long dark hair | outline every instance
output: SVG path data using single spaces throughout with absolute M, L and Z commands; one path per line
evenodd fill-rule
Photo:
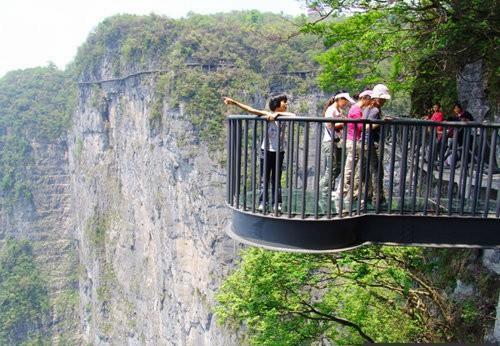
M 335 102 L 335 96 L 331 96 L 327 101 L 324 106 L 323 108 L 322 115 L 324 118 L 326 114 L 326 110 Z
M 326 114 L 326 111 L 330 106 L 334 104 L 336 100 L 335 98 L 337 94 L 348 92 L 345 90 L 340 90 L 336 92 L 327 100 L 323 108 L 322 114 L 324 118 Z

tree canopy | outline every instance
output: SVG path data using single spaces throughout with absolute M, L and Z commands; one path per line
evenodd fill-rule
M 310 255 L 275 252 L 252 248 L 243 251 L 240 264 L 219 289 L 216 299 L 218 303 L 215 310 L 218 321 L 234 328 L 244 326 L 249 343 L 256 345 L 288 345 L 309 344 L 326 340 L 342 346 L 370 342 L 410 342 L 481 341 L 493 312 L 496 293 L 486 294 L 493 297 L 491 301 L 484 296 L 484 302 L 467 301 L 462 305 L 452 301 L 444 292 L 443 280 L 448 280 L 455 275 L 452 259 L 460 263 L 459 258 L 467 258 L 468 253 L 442 252 L 427 253 L 423 249 L 408 247 L 403 248 L 373 246 L 330 255 Z M 482 282 L 481 276 L 476 276 L 477 282 Z
M 407 1 L 379 0 L 375 1 L 357 0 L 306 0 L 307 5 L 320 16 L 327 19 L 317 23 L 305 25 L 302 31 L 320 35 L 329 49 L 317 58 L 324 70 L 320 77 L 320 85 L 325 88 L 334 85 L 345 85 L 357 89 L 378 82 L 384 81 L 396 92 L 411 93 L 413 113 L 421 112 L 437 100 L 441 100 L 443 104 L 448 105 L 456 99 L 456 78 L 465 65 L 481 59 L 486 67 L 486 79 L 490 85 L 490 97 L 498 102 L 498 91 L 492 87 L 498 83 L 498 63 L 499 31 L 498 2 L 494 0 L 429 0 Z

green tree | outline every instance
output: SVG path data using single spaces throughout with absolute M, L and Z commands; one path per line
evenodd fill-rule
M 43 337 L 40 331 L 48 319 L 49 314 L 48 301 L 48 294 L 46 285 L 35 264 L 31 244 L 27 241 L 10 239 L 3 244 L 0 253 L 0 345 L 17 345 L 27 343 L 42 343 Z
M 456 77 L 466 64 L 482 59 L 486 67 L 487 79 L 491 86 L 498 84 L 498 50 L 499 46 L 497 0 L 439 0 L 399 1 L 387 0 L 375 1 L 353 0 L 306 0 L 306 4 L 320 15 L 328 19 L 315 24 L 304 25 L 303 31 L 316 34 L 323 38 L 328 50 L 317 58 L 324 70 L 319 79 L 321 86 L 327 89 L 332 86 L 345 85 L 358 90 L 366 85 L 371 85 L 378 82 L 387 82 L 393 91 L 411 95 L 413 113 L 421 113 L 436 100 L 441 100 L 446 108 L 456 97 Z M 497 102 L 498 91 L 491 89 L 491 97 Z
M 439 292 L 421 273 L 426 267 L 422 249 L 381 247 L 372 246 L 333 255 L 309 255 L 272 252 L 253 248 L 244 251 L 240 265 L 221 287 L 217 296 L 216 316 L 220 322 L 236 327 L 245 326 L 251 343 L 258 345 L 293 345 L 327 339 L 337 344 L 357 344 L 374 341 L 380 342 L 443 341 L 450 340 L 449 307 Z

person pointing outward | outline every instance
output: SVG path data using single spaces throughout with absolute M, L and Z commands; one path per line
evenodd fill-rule
M 271 181 L 272 194 L 271 199 L 273 207 L 277 207 L 280 212 L 281 208 L 282 199 L 281 184 L 281 176 L 285 150 L 285 133 L 286 125 L 277 119 L 281 116 L 297 116 L 293 113 L 287 112 L 288 104 L 288 99 L 285 93 L 270 97 L 269 104 L 270 111 L 256 109 L 243 103 L 237 101 L 229 97 L 224 97 L 224 103 L 227 105 L 233 105 L 259 117 L 264 117 L 270 122 L 268 126 L 268 143 L 267 147 L 264 138 L 261 146 L 260 163 L 260 183 L 259 210 L 262 211 L 268 206 L 264 206 L 264 192 L 266 195 L 266 201 L 269 201 L 268 194 L 268 184 L 264 184 L 264 181 L 268 182 Z M 278 189 L 278 200 L 274 201 L 276 188 Z M 264 163 L 267 159 L 266 172 L 264 170 Z M 276 170 L 276 160 L 278 160 L 278 170 Z M 274 186 L 278 180 L 278 186 Z M 266 175 L 266 179 L 264 179 L 264 172 Z M 279 145 L 280 149 L 277 154 Z

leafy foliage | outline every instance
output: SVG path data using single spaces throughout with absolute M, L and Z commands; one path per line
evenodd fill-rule
M 421 250 L 410 248 L 400 249 L 372 247 L 334 255 L 320 256 L 271 252 L 253 248 L 245 251 L 240 265 L 221 287 L 217 297 L 219 304 L 215 310 L 220 323 L 229 323 L 236 327 L 243 323 L 248 329 L 251 343 L 261 345 L 293 345 L 305 342 L 309 343 L 326 339 L 336 344 L 359 344 L 367 341 L 390 342 L 403 342 L 413 340 L 433 340 L 436 336 L 425 331 L 427 315 L 415 308 L 421 288 L 415 281 L 409 268 L 418 265 L 421 260 Z M 401 266 L 401 260 L 409 267 Z
M 57 70 L 54 64 L 50 66 L 10 72 L 0 79 L 0 145 L 2 149 L 0 153 L 0 190 L 7 199 L 12 201 L 21 196 L 30 197 L 30 190 L 28 174 L 33 163 L 32 153 L 32 145 L 37 142 L 44 142 L 56 140 L 62 136 L 68 128 L 70 123 L 70 113 L 75 103 L 75 92 L 70 80 L 64 72 Z
M 474 268 L 474 279 L 460 278 L 467 281 L 472 280 L 478 284 L 481 292 L 482 301 L 470 298 L 464 301 L 450 299 L 456 281 L 447 282 L 449 276 L 457 278 L 457 272 L 468 273 L 462 266 L 472 267 L 471 260 L 476 256 L 469 250 L 427 250 L 420 248 L 371 246 L 329 255 L 310 255 L 273 252 L 252 248 L 243 251 L 240 264 L 219 289 L 217 296 L 216 317 L 220 323 L 236 328 L 244 326 L 251 345 L 285 345 L 310 344 L 326 340 L 330 343 L 348 345 L 373 341 L 380 342 L 480 342 L 494 319 L 496 302 L 498 295 L 498 282 L 479 268 Z
M 43 339 L 40 330 L 47 321 L 49 312 L 48 294 L 45 283 L 35 264 L 31 244 L 27 241 L 7 240 L 3 245 L 0 251 L 0 344 L 39 344 Z
M 497 18 L 495 11 L 498 4 L 495 0 L 480 1 L 476 0 L 405 1 L 307 0 L 306 2 L 311 8 L 326 17 L 330 16 L 335 19 L 304 26 L 303 31 L 317 34 L 324 38 L 328 51 L 318 58 L 324 69 L 319 82 L 325 88 L 335 85 L 348 85 L 353 88 L 358 89 L 368 84 L 385 81 L 395 92 L 411 93 L 413 113 L 421 113 L 436 101 L 440 101 L 447 108 L 456 98 L 456 79 L 465 65 L 482 58 L 486 67 L 488 80 L 491 85 L 498 85 L 498 51 L 499 42 Z M 491 90 L 491 97 L 498 103 L 499 92 Z

